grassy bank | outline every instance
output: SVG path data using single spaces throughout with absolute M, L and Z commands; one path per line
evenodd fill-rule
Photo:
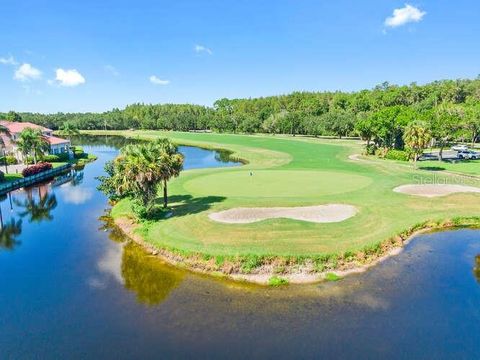
M 389 161 L 367 162 L 350 160 L 349 155 L 361 152 L 359 142 L 305 138 L 164 132 L 152 131 L 126 131 L 108 133 L 138 138 L 151 139 L 165 135 L 180 144 L 229 149 L 235 157 L 247 160 L 247 164 L 239 168 L 187 170 L 170 185 L 172 213 L 168 218 L 138 224 L 136 231 L 144 241 L 158 249 L 165 249 L 183 256 L 192 255 L 207 262 L 214 263 L 224 272 L 229 272 L 229 266 L 219 266 L 225 263 L 240 264 L 240 272 L 253 273 L 264 265 L 283 259 L 278 266 L 280 272 L 285 261 L 301 264 L 307 258 L 320 272 L 326 268 L 338 268 L 342 258 L 360 257 L 381 254 L 383 246 L 408 230 L 417 228 L 418 224 L 441 223 L 445 219 L 466 219 L 477 214 L 479 194 L 456 194 L 440 198 L 420 198 L 392 192 L 398 185 L 453 181 L 451 175 L 418 170 Z M 358 215 L 339 223 L 320 224 L 284 219 L 272 219 L 256 223 L 239 225 L 215 223 L 208 218 L 209 213 L 236 207 L 304 206 L 342 202 L 359 208 Z M 112 210 L 112 216 L 117 219 L 133 216 L 129 200 L 121 200 Z

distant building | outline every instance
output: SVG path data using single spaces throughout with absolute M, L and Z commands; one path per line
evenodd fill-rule
M 21 154 L 18 150 L 16 143 L 21 132 L 26 128 L 37 129 L 41 131 L 44 138 L 50 145 L 49 153 L 57 155 L 64 153 L 70 153 L 71 144 L 70 140 L 65 139 L 53 136 L 53 130 L 28 122 L 20 122 L 0 121 L 0 125 L 6 128 L 9 133 L 0 135 L 5 145 L 5 149 L 6 153 L 13 154 L 17 159 L 21 159 Z

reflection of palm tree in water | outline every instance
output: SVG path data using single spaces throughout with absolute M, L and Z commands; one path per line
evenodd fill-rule
M 480 255 L 477 255 L 475 259 L 474 275 L 479 283 L 480 283 Z
M 8 221 L 4 224 L 0 215 L 0 223 L 1 227 L 0 232 L 0 249 L 12 250 L 16 246 L 21 243 L 16 239 L 21 233 L 22 227 L 22 223 L 21 219 L 17 220 L 17 221 L 13 218 Z
M 144 250 L 134 243 L 129 243 L 123 248 L 122 265 L 122 276 L 125 282 L 125 287 L 135 293 L 139 302 L 148 305 L 157 305 L 164 301 L 175 288 L 179 286 L 183 279 L 184 274 L 180 271 L 166 266 L 161 263 L 158 258 L 148 255 Z
M 39 199 L 37 202 L 32 195 L 33 189 L 27 190 L 27 199 L 21 201 L 16 199 L 14 200 L 16 205 L 24 209 L 23 211 L 19 212 L 19 214 L 22 218 L 28 216 L 30 222 L 36 222 L 49 221 L 53 219 L 51 212 L 57 206 L 57 202 L 55 194 L 48 193 L 47 187 L 38 186 L 39 195 Z

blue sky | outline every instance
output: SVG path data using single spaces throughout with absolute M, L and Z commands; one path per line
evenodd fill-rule
M 401 84 L 413 82 L 423 83 L 437 79 L 475 77 L 480 73 L 480 20 L 480 0 L 424 0 L 416 2 L 389 0 L 179 0 L 164 1 L 144 0 L 21 1 L 3 0 L 0 27 L 0 112 L 9 110 L 46 112 L 69 111 L 102 111 L 136 102 L 159 103 L 194 103 L 210 105 L 220 97 L 253 97 L 280 94 L 300 90 L 355 90 L 372 87 L 384 81 Z

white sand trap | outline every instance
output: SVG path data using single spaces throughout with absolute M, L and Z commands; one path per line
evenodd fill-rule
M 217 222 L 235 224 L 244 224 L 256 222 L 268 219 L 279 218 L 287 218 L 297 220 L 319 223 L 330 223 L 343 221 L 353 216 L 357 213 L 357 209 L 353 206 L 349 205 L 335 204 L 328 204 L 326 205 L 299 207 L 279 207 L 257 208 L 235 208 L 215 213 L 210 214 L 209 218 Z
M 439 184 L 426 184 L 418 185 L 410 184 L 408 185 L 404 185 L 394 188 L 393 191 L 400 193 L 417 196 L 428 197 L 437 197 L 444 196 L 456 193 L 480 193 L 480 188 L 469 186 L 461 185 Z

